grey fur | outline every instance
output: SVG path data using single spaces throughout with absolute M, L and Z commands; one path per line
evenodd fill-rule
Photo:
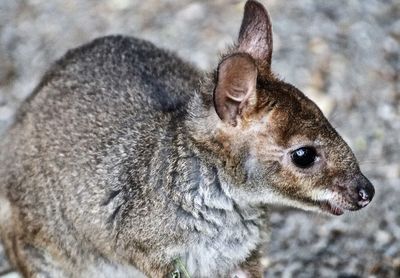
M 201 76 L 198 71 L 175 56 L 144 41 L 120 36 L 112 36 L 95 40 L 87 45 L 71 51 L 50 69 L 33 95 L 23 106 L 1 149 L 2 168 L 0 185 L 6 186 L 7 196 L 18 210 L 12 212 L 18 214 L 19 227 L 2 227 L 8 233 L 29 245 L 10 252 L 38 252 L 46 260 L 48 245 L 62 254 L 63 266 L 57 267 L 58 262 L 46 261 L 46 265 L 55 265 L 48 269 L 42 269 L 42 261 L 31 262 L 35 271 L 52 273 L 56 271 L 57 277 L 75 275 L 84 270 L 86 266 L 104 261 L 117 264 L 129 264 L 138 257 L 151 257 L 152 268 L 163 267 L 171 263 L 174 257 L 189 252 L 187 242 L 200 241 L 194 253 L 205 252 L 215 264 L 211 271 L 224 275 L 231 267 L 231 258 L 236 255 L 237 246 L 248 240 L 247 230 L 254 233 L 254 242 L 247 248 L 246 255 L 259 243 L 260 233 L 254 222 L 260 212 L 241 210 L 230 197 L 222 173 L 199 155 L 201 151 L 194 145 L 185 122 L 189 117 L 187 110 L 188 99 L 199 92 Z M 204 259 L 199 256 L 188 255 L 188 269 L 205 277 L 209 270 L 200 267 Z M 220 246 L 215 254 L 207 253 L 208 245 Z M 36 232 L 47 238 L 45 247 L 42 239 L 36 239 Z M 11 239 L 5 238 L 7 249 L 12 250 Z M 230 247 L 224 247 L 227 241 L 237 241 Z M 38 256 L 25 254 L 26 260 Z M 38 246 L 30 246 L 31 242 L 38 242 Z M 246 258 L 241 253 L 238 262 Z
M 109 272 L 122 277 L 134 277 L 140 271 L 150 277 L 164 277 L 173 270 L 173 259 L 180 257 L 193 277 L 226 277 L 237 272 L 252 277 L 262 277 L 259 259 L 259 247 L 267 240 L 267 204 L 281 202 L 307 209 L 324 209 L 339 214 L 342 209 L 357 209 L 358 196 L 353 178 L 357 176 L 357 188 L 370 188 L 369 182 L 360 173 L 354 155 L 312 102 L 295 88 L 275 78 L 270 69 L 270 58 L 272 54 L 272 32 L 267 11 L 257 1 L 248 1 L 242 27 L 244 38 L 224 56 L 224 76 L 217 71 L 207 74 L 202 73 L 173 54 L 142 40 L 121 36 L 104 37 L 69 52 L 51 67 L 33 94 L 21 107 L 15 123 L 0 144 L 0 194 L 1 206 L 0 235 L 13 265 L 26 277 L 100 277 Z M 290 161 L 290 152 L 301 144 L 316 145 L 321 154 L 315 169 L 297 169 Z M 236 83 L 248 68 L 255 77 L 245 82 L 258 82 L 248 86 L 244 100 Z M 226 101 L 230 101 L 230 117 L 237 117 L 233 126 L 218 117 L 215 109 L 223 109 Z M 220 76 L 232 77 L 221 84 L 219 106 L 214 108 L 213 93 Z M 245 64 L 251 67 L 231 66 L 232 61 Z M 331 191 L 339 183 L 342 194 Z M 363 207 L 372 199 L 373 193 L 363 201 Z

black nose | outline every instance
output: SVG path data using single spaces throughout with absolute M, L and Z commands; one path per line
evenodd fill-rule
M 364 207 L 369 204 L 373 197 L 375 193 L 375 189 L 371 183 L 365 176 L 361 175 L 361 176 L 357 181 L 358 198 L 358 202 L 357 203 L 360 208 Z

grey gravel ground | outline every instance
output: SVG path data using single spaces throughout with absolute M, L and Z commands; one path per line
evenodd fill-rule
M 372 204 L 364 210 L 339 217 L 322 216 L 278 207 L 272 214 L 271 241 L 267 247 L 267 256 L 262 260 L 266 267 L 266 277 L 400 277 L 400 165 L 400 0 L 339 0 L 333 1 L 315 0 L 270 0 L 265 2 L 273 19 L 275 48 L 273 66 L 278 74 L 301 89 L 319 104 L 354 150 L 361 163 L 362 169 L 375 185 L 377 193 Z M 131 0 L 68 0 L 0 0 L 0 133 L 5 131 L 21 101 L 28 96 L 49 64 L 67 50 L 101 35 L 119 33 L 132 35 L 148 39 L 161 46 L 174 50 L 203 69 L 208 69 L 216 65 L 216 55 L 237 36 L 244 1 L 217 0 L 213 1 L 167 0 Z M 9 268 L 0 250 L 0 273 Z

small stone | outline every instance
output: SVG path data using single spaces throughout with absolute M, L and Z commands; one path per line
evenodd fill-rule
M 201 19 L 203 19 L 206 11 L 204 4 L 197 2 L 196 2 L 186 6 L 185 8 L 178 12 L 177 17 L 179 20 L 188 21 L 195 21 Z
M 20 274 L 19 274 L 16 272 L 11 272 L 9 273 L 8 273 L 4 275 L 1 276 L 1 278 L 21 278 Z
M 386 177 L 389 179 L 395 179 L 399 177 L 400 177 L 400 165 L 396 164 L 398 163 L 394 163 L 392 164 L 388 164 L 388 165 L 384 167 L 386 173 Z
M 110 5 L 112 5 L 112 7 L 118 10 L 124 10 L 128 8 L 129 8 L 130 4 L 131 1 L 129 0 L 112 0 L 111 2 L 110 0 Z
M 329 46 L 325 40 L 319 37 L 315 37 L 317 38 L 314 38 L 310 41 L 309 46 L 312 52 L 319 55 L 329 53 Z
M 270 262 L 269 258 L 265 257 L 262 257 L 260 260 L 260 262 L 263 267 L 264 268 L 268 268 L 271 264 L 271 260 Z
M 394 268 L 398 269 L 399 271 L 400 269 L 400 257 L 395 258 L 393 260 L 393 264 Z
M 361 277 L 355 274 L 345 273 L 342 274 L 340 274 L 336 277 L 341 278 L 359 278 Z
M 14 110 L 11 107 L 7 106 L 0 106 L 0 121 L 10 121 L 14 114 Z
M 363 137 L 357 137 L 354 141 L 354 146 L 357 151 L 365 151 L 367 149 L 368 145 L 366 139 Z
M 319 270 L 320 277 L 335 277 L 335 275 L 337 271 L 336 269 L 332 269 L 325 267 L 321 267 Z
M 375 234 L 375 239 L 378 245 L 383 246 L 391 242 L 392 238 L 392 236 L 387 232 L 383 230 L 378 230 Z

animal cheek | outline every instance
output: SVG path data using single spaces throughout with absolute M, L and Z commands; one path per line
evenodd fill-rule
M 294 196 L 299 195 L 299 194 L 304 188 L 306 184 L 305 184 L 301 178 L 295 175 L 289 171 L 281 170 L 274 180 L 275 187 L 280 191 L 285 194 L 290 196 Z

